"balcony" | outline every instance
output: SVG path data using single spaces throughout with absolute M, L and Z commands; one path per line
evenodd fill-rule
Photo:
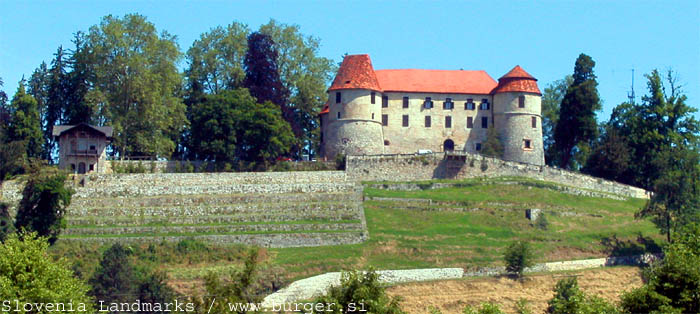
M 91 149 L 81 150 L 73 149 L 69 151 L 67 155 L 70 156 L 98 156 L 98 153 L 96 149 Z

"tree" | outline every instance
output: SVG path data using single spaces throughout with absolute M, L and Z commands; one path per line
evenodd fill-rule
M 47 253 L 48 245 L 47 241 L 33 233 L 20 235 L 12 234 L 0 246 L 0 300 L 15 300 L 21 304 L 29 303 L 54 304 L 65 304 L 65 310 L 71 309 L 77 312 L 86 313 L 95 313 L 92 301 L 87 295 L 89 287 L 74 276 L 67 262 L 63 259 L 55 260 Z M 47 312 L 32 311 L 32 313 L 45 313 Z M 55 312 L 63 312 L 60 307 Z
M 631 166 L 632 158 L 632 153 L 629 147 L 626 137 L 620 135 L 616 129 L 606 125 L 601 136 L 594 145 L 592 153 L 585 165 L 580 171 L 598 177 L 621 182 L 627 181 L 627 179 L 630 175 L 629 171 Z
M 498 135 L 495 128 L 493 127 L 487 130 L 487 140 L 483 143 L 482 148 L 480 153 L 485 156 L 499 158 L 503 158 L 504 147 L 502 139 Z
M 558 281 L 554 289 L 555 296 L 548 301 L 548 306 L 547 313 L 554 314 L 568 314 L 572 313 L 589 314 L 596 314 L 601 313 L 612 314 L 621 312 L 615 306 L 598 297 L 585 295 L 580 289 L 576 277 L 571 277 Z
M 71 70 L 67 75 L 63 114 L 62 124 L 74 125 L 81 123 L 88 123 L 103 122 L 101 121 L 92 121 L 97 112 L 96 106 L 100 103 L 99 100 L 94 98 L 86 99 L 90 86 L 89 82 L 94 76 L 91 70 L 91 53 L 87 46 L 86 37 L 85 33 L 79 31 L 75 35 L 72 41 L 75 46 L 73 50 L 69 51 L 70 57 L 67 61 L 71 68 Z
M 596 111 L 602 109 L 598 94 L 596 77 L 593 71 L 595 63 L 591 57 L 581 53 L 576 61 L 572 83 L 569 87 L 561 103 L 559 119 L 554 130 L 555 147 L 559 154 L 558 165 L 564 168 L 577 169 L 582 165 L 573 163 L 574 159 L 585 160 L 585 156 L 574 156 L 581 153 L 585 154 L 585 150 L 597 136 Z
M 138 293 L 139 288 L 137 275 L 130 259 L 131 249 L 120 244 L 114 244 L 104 252 L 99 265 L 93 276 L 89 279 L 89 283 L 92 287 L 90 294 L 98 300 L 103 300 L 110 303 L 133 302 Z
M 256 292 L 256 279 L 258 275 L 258 264 L 259 252 L 255 249 L 251 249 L 246 257 L 244 266 L 242 270 L 234 270 L 229 275 L 229 280 L 225 281 L 221 281 L 214 273 L 209 273 L 205 278 L 205 286 L 208 295 L 203 298 L 203 304 L 213 304 L 211 309 L 212 313 L 227 313 L 231 311 L 227 305 L 237 303 L 258 303 L 262 301 L 262 296 Z M 244 310 L 237 313 L 246 313 Z
M 9 205 L 0 201 L 0 242 L 4 242 L 7 237 L 11 234 L 15 232 L 14 227 L 12 223 L 12 218 L 9 212 Z
M 279 156 L 287 154 L 290 150 L 297 142 L 288 123 L 283 119 L 282 114 L 278 106 L 270 102 L 244 107 L 250 103 L 244 103 L 239 111 L 240 115 L 240 126 L 238 129 L 238 147 L 239 155 L 242 160 L 257 163 L 259 167 L 265 168 Z
M 314 152 L 316 151 L 319 139 L 319 125 L 318 114 L 321 110 L 327 98 L 326 89 L 336 70 L 333 60 L 319 56 L 320 40 L 311 36 L 306 36 L 301 33 L 298 25 L 291 25 L 279 23 L 271 19 L 267 24 L 261 25 L 259 30 L 272 38 L 278 52 L 277 64 L 282 82 L 284 87 L 290 94 L 287 106 L 291 108 L 299 128 L 296 132 L 302 131 L 302 134 L 295 133 L 302 144 Z
M 313 313 L 352 313 L 363 312 L 381 314 L 395 314 L 404 313 L 399 306 L 400 298 L 387 295 L 385 288 L 379 281 L 379 274 L 372 270 L 365 272 L 358 271 L 352 272 L 343 272 L 341 276 L 340 285 L 330 287 L 325 295 L 316 298 L 313 303 L 328 304 L 333 304 L 330 312 L 327 307 L 322 311 L 318 311 L 314 309 Z
M 239 89 L 232 91 L 225 91 L 220 94 L 207 96 L 203 102 L 191 107 L 191 138 L 192 140 L 191 155 L 201 160 L 219 162 L 234 162 L 236 155 L 236 149 L 239 113 L 236 107 L 240 107 L 240 104 L 246 103 L 255 104 L 255 99 L 244 89 Z
M 155 26 L 143 16 L 136 14 L 129 14 L 120 19 L 110 15 L 103 18 L 100 24 L 91 27 L 85 39 L 86 58 L 92 89 L 86 93 L 85 98 L 90 105 L 98 108 L 97 121 L 114 127 L 114 138 L 112 145 L 119 156 L 140 155 L 169 155 L 175 150 L 175 143 L 186 124 L 185 107 L 178 95 L 182 79 L 175 65 L 181 56 L 175 37 L 164 31 L 158 36 Z
M 67 208 L 70 204 L 72 195 L 74 191 L 65 185 L 66 175 L 44 167 L 35 164 L 33 165 L 22 193 L 23 197 L 19 204 L 14 227 L 18 230 L 26 230 L 36 232 L 39 236 L 46 237 L 51 245 L 56 242 L 61 231 L 66 225 L 64 216 Z
M 504 260 L 506 264 L 506 271 L 509 273 L 515 274 L 516 276 L 521 277 L 525 268 L 532 266 L 534 257 L 528 243 L 523 241 L 515 241 L 507 248 L 504 256 Z
M 543 147 L 545 154 L 545 162 L 549 165 L 554 165 L 557 161 L 557 152 L 554 145 L 554 131 L 559 119 L 560 105 L 568 89 L 573 84 L 573 77 L 568 74 L 565 78 L 552 82 L 545 87 L 542 97 L 542 119 Z
M 251 95 L 256 98 L 259 103 L 263 103 L 269 101 L 281 108 L 286 104 L 288 95 L 281 81 L 277 63 L 278 54 L 273 40 L 269 35 L 258 32 L 253 32 L 248 37 L 248 48 L 245 59 L 245 69 L 246 75 L 244 85 L 249 90 Z
M 26 94 L 23 80 L 19 85 L 18 89 L 13 98 L 11 105 L 12 113 L 8 130 L 9 137 L 9 141 L 20 141 L 24 142 L 27 157 L 40 157 L 42 149 L 43 140 L 43 136 L 41 128 L 39 110 L 37 101 L 30 95 Z
M 700 267 L 700 224 L 690 224 L 681 232 L 674 236 L 674 241 L 664 249 L 664 258 L 652 266 L 646 273 L 646 281 L 643 286 L 622 295 L 621 300 L 621 306 L 626 312 L 633 313 L 700 313 Z
M 476 308 L 471 306 L 464 307 L 463 314 L 506 314 L 500 308 L 497 304 L 496 304 L 485 302 L 480 305 L 480 308 Z

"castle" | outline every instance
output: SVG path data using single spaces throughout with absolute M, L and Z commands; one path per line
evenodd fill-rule
M 332 85 L 328 90 L 328 102 L 319 115 L 321 124 L 320 156 L 329 159 L 340 153 L 350 155 L 404 154 L 421 152 L 460 151 L 477 154 L 486 140 L 489 127 L 494 129 L 504 145 L 503 159 L 537 165 L 544 165 L 543 142 L 542 138 L 541 93 L 534 78 L 519 66 L 515 67 L 496 82 L 485 71 L 400 69 L 396 70 L 374 70 L 368 54 L 345 56 Z

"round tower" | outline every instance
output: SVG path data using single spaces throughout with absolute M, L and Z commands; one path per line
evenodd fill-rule
M 381 109 L 382 93 L 369 57 L 369 55 L 349 55 L 345 57 L 331 86 L 328 90 L 328 108 L 323 110 L 321 115 L 323 140 L 321 146 L 321 152 L 325 158 L 332 159 L 339 153 L 350 155 L 361 155 L 382 154 L 384 149 L 381 119 Z
M 498 85 L 493 92 L 493 108 L 494 124 L 504 145 L 503 159 L 538 165 L 544 165 L 544 155 L 542 134 L 541 93 L 537 85 L 537 80 L 517 65 L 510 71 L 499 79 Z

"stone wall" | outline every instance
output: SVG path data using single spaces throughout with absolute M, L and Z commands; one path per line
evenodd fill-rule
M 463 153 L 435 153 L 420 155 L 416 154 L 361 156 L 347 156 L 346 173 L 349 179 L 360 181 L 418 181 L 436 179 L 463 179 L 481 177 L 517 176 L 552 182 L 565 185 L 628 197 L 643 198 L 648 198 L 649 194 L 646 190 L 631 186 L 586 175 L 561 169 L 501 160 L 496 158 L 490 158 L 475 154 Z

